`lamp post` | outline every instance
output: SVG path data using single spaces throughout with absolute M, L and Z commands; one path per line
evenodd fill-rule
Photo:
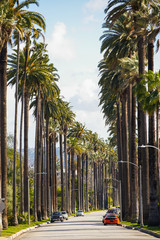
M 142 227 L 144 225 L 143 220 L 143 208 L 142 193 L 142 174 L 141 165 L 139 166 L 136 164 L 131 162 L 123 161 L 119 161 L 119 163 L 128 163 L 135 166 L 139 169 L 139 197 L 140 211 L 140 226 Z
M 120 217 L 120 221 L 122 221 L 122 191 L 121 184 L 121 180 L 119 180 L 112 178 L 105 178 L 108 180 L 112 179 L 113 180 L 118 182 L 119 184 L 119 190 L 120 204 L 120 208 L 121 212 Z

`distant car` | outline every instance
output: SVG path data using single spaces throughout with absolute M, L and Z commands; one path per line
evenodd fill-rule
M 51 218 L 51 223 L 55 221 L 59 221 L 63 222 L 63 220 L 64 220 L 62 215 L 58 210 L 56 213 L 56 211 L 52 213 Z
M 66 211 L 61 211 L 60 213 L 62 214 L 63 218 L 64 219 L 68 220 L 68 215 Z
M 118 211 L 116 207 L 112 207 L 114 208 L 109 208 L 107 211 L 107 213 L 111 213 L 118 214 Z
M 121 212 L 120 207 L 116 207 L 117 211 L 117 214 L 120 214 Z
M 117 224 L 118 226 L 119 222 L 119 219 L 117 214 L 115 213 L 109 213 L 107 212 L 103 220 L 104 225 L 111 224 Z
M 76 216 L 84 216 L 84 212 L 82 210 L 78 210 L 76 214 Z

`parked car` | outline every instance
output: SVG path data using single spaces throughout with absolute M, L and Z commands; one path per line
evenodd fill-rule
M 62 214 L 63 218 L 64 219 L 68 220 L 68 215 L 66 211 L 61 211 L 60 213 Z
M 56 211 L 52 213 L 51 218 L 51 223 L 55 221 L 59 221 L 63 222 L 63 219 L 64 221 L 62 214 L 58 211 Z
M 104 218 L 106 217 L 107 211 L 104 216 L 103 214 L 102 222 L 104 223 Z
M 78 210 L 76 214 L 76 216 L 84 216 L 84 212 L 82 210 Z
M 119 222 L 119 219 L 117 214 L 115 213 L 106 213 L 106 214 L 103 221 L 104 225 L 111 224 L 117 224 L 118 226 Z

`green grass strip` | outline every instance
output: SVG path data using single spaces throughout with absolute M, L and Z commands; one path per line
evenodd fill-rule
M 24 229 L 31 227 L 47 222 L 49 220 L 45 220 L 41 221 L 31 222 L 31 223 L 30 225 L 26 224 L 20 224 L 17 226 L 8 226 L 8 229 L 7 230 L 3 230 L 1 233 L 1 237 L 7 237 L 12 235 Z

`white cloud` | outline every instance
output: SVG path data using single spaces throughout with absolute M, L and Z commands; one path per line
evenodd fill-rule
M 74 44 L 72 40 L 67 36 L 67 30 L 66 25 L 62 22 L 58 22 L 54 27 L 53 32 L 50 39 L 47 39 L 48 44 L 48 48 L 49 54 L 53 57 L 57 59 L 64 60 L 70 60 L 74 59 L 75 55 L 75 51 L 73 46 Z
M 93 79 L 85 79 L 79 87 L 79 90 L 80 102 L 90 102 L 94 100 L 96 97 L 97 99 L 97 89 L 98 87 L 96 83 Z
M 81 111 L 76 111 L 76 116 L 77 120 L 84 124 L 88 130 L 94 131 L 92 132 L 97 132 L 100 138 L 102 138 L 107 139 L 109 135 L 108 132 L 108 127 L 104 125 L 106 124 L 104 122 L 102 113 L 101 113 L 98 108 L 97 111 L 87 112 L 88 111 L 79 110 Z
M 105 9 L 107 5 L 107 1 L 105 0 L 91 0 L 87 2 L 85 6 L 88 10 L 96 12 L 96 11 L 100 11 Z
M 87 16 L 84 20 L 84 23 L 94 22 L 98 22 L 98 20 L 93 16 L 95 15 L 91 15 Z

